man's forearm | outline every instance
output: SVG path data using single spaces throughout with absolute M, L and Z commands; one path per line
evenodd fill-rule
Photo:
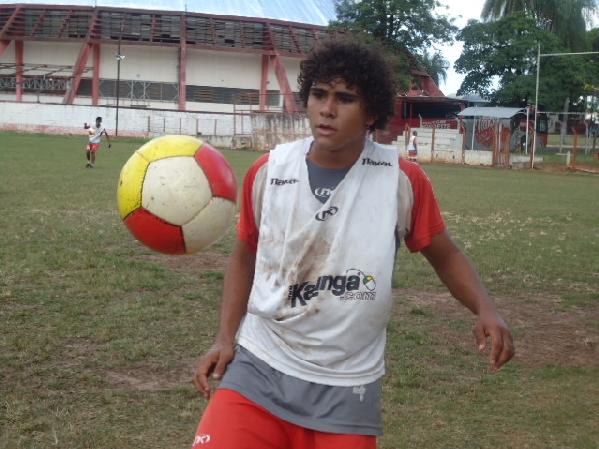
M 224 284 L 223 295 L 220 312 L 219 330 L 217 336 L 217 342 L 228 344 L 232 344 L 234 340 L 242 319 L 247 310 L 247 305 L 254 275 L 255 259 L 255 254 L 247 246 L 244 242 L 238 241 L 236 245 L 233 253 L 229 259 L 225 275 Z
M 431 249 L 424 250 L 423 253 L 435 270 L 439 278 L 448 288 L 452 295 L 475 314 L 478 315 L 485 309 L 490 310 L 494 310 L 494 306 L 483 283 L 473 265 L 467 257 L 455 244 L 447 234 L 435 236 Z

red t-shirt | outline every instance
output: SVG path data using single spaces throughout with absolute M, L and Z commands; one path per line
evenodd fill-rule
M 433 237 L 445 230 L 445 225 L 429 178 L 418 164 L 400 158 L 399 166 L 409 179 L 413 194 L 413 203 L 410 228 L 404 240 L 409 250 L 413 252 L 420 251 L 430 244 Z M 254 190 L 254 183 L 259 172 L 265 170 L 269 155 L 266 153 L 256 160 L 247 172 L 243 182 L 239 224 L 238 229 L 239 240 L 246 242 L 255 252 L 257 246 L 259 232 L 255 219 L 253 194 Z

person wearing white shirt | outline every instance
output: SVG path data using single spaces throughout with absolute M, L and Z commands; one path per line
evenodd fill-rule
M 87 146 L 86 154 L 87 160 L 86 168 L 92 168 L 95 166 L 96 158 L 96 154 L 100 147 L 102 136 L 106 136 L 108 143 L 109 141 L 108 148 L 111 148 L 110 138 L 106 130 L 102 124 L 102 117 L 97 117 L 95 123 L 95 127 L 88 127 L 90 125 L 85 124 L 84 127 L 87 127 L 89 136 L 89 142 Z

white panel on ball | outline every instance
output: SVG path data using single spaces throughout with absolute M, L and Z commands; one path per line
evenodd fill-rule
M 236 206 L 233 202 L 215 196 L 208 205 L 192 220 L 187 224 L 182 227 L 184 240 L 186 247 L 186 252 L 191 253 L 199 251 L 204 248 L 213 243 L 224 235 L 224 233 L 232 223 L 234 217 Z
M 210 185 L 204 173 L 192 156 L 181 156 L 162 159 L 151 163 L 148 168 L 144 181 L 142 193 L 142 206 L 149 211 L 160 218 L 174 225 L 183 225 L 187 223 L 194 217 L 209 203 L 212 196 Z

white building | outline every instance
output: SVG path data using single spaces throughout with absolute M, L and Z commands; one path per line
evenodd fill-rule
M 0 128 L 35 130 L 37 125 L 48 131 L 65 132 L 71 126 L 78 127 L 84 118 L 102 115 L 110 128 L 118 127 L 122 134 L 154 134 L 160 132 L 160 119 L 185 121 L 185 133 L 195 117 L 195 133 L 220 135 L 216 119 L 211 119 L 215 126 L 198 123 L 199 117 L 214 117 L 219 114 L 221 131 L 228 127 L 227 134 L 242 134 L 252 126 L 244 122 L 243 114 L 252 111 L 281 111 L 292 113 L 299 111 L 296 95 L 300 61 L 318 39 L 326 34 L 325 26 L 335 13 L 333 0 L 254 0 L 236 1 L 198 0 L 186 3 L 175 1 L 86 1 L 51 3 L 0 3 L 0 113 Z M 63 119 L 55 126 L 38 119 L 36 115 Z M 73 106 L 58 113 L 44 105 Z M 26 120 L 14 121 L 25 113 Z

